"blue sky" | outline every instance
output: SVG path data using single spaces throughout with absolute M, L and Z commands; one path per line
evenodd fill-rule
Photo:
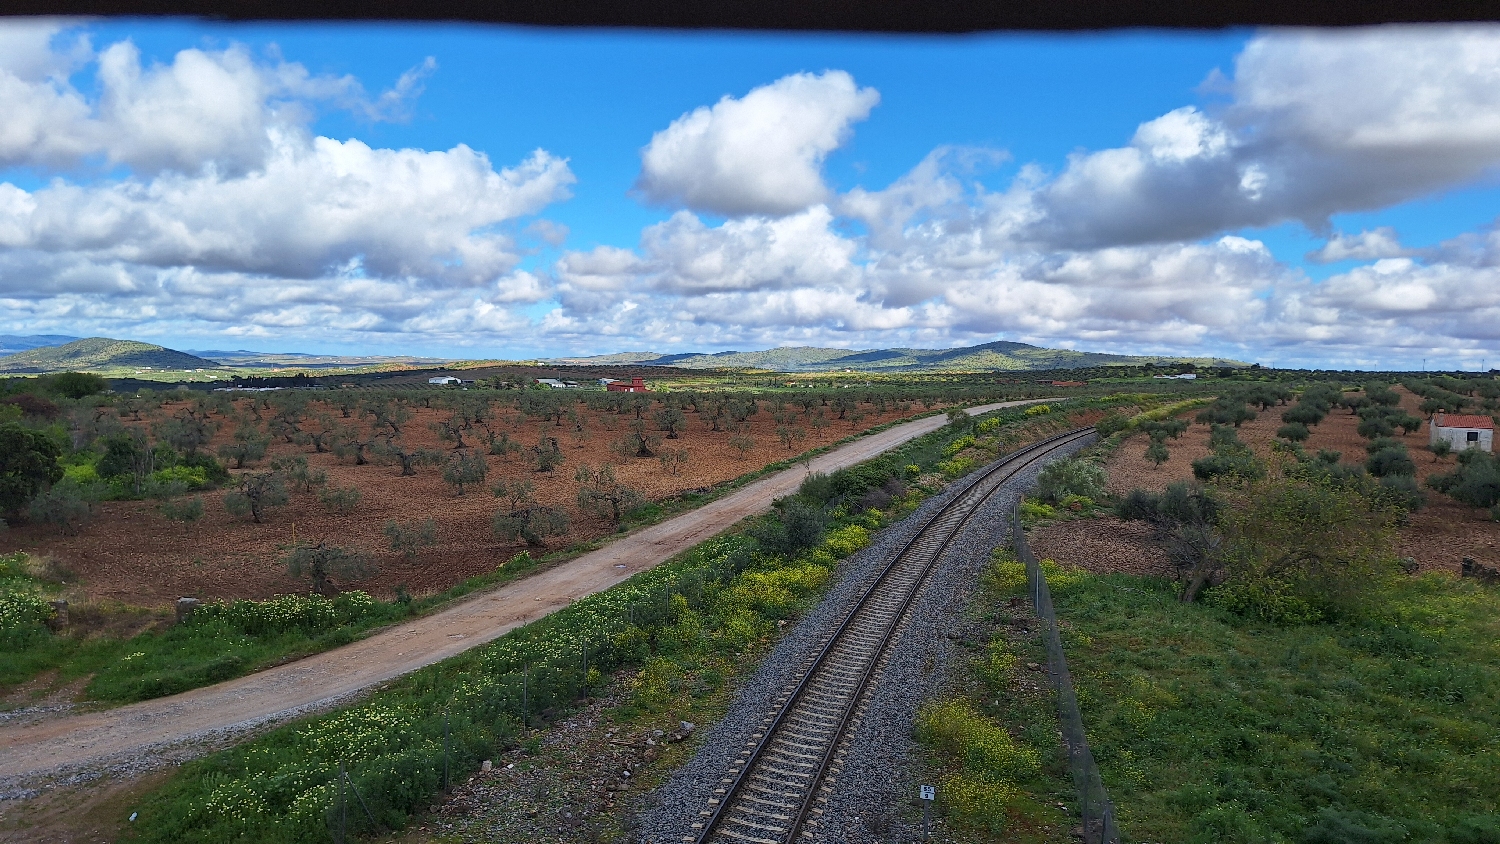
M 1500 356 L 1500 282 L 1491 225 L 1500 209 L 1500 36 L 1494 28 L 1389 28 L 1348 33 L 1256 32 L 908 37 L 546 30 L 462 25 L 245 25 L 129 21 L 0 23 L 0 112 L 20 116 L 0 138 L 0 333 L 104 334 L 177 346 L 486 357 L 763 348 L 782 344 L 948 346 L 1003 339 L 1094 350 L 1219 355 L 1290 365 L 1468 366 Z

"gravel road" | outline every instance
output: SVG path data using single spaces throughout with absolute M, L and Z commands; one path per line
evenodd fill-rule
M 700 508 L 622 538 L 605 547 L 538 574 L 465 600 L 444 610 L 389 629 L 338 649 L 207 688 L 100 712 L 74 715 L 39 722 L 0 726 L 0 799 L 25 796 L 40 782 L 73 780 L 106 772 L 124 775 L 204 753 L 272 724 L 332 708 L 384 682 L 485 643 L 587 595 L 610 588 L 638 572 L 650 568 L 760 512 L 797 488 L 808 471 L 799 466 L 771 475 Z M 825 473 L 856 464 L 943 426 L 945 417 L 935 416 L 904 423 L 847 444 L 811 460 L 810 471 Z M 1025 401 L 986 405 L 968 410 L 972 415 L 1031 402 Z

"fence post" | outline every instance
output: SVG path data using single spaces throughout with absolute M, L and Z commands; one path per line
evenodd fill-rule
M 523 663 L 522 713 L 522 724 L 523 728 L 529 727 L 529 678 L 530 668 L 529 663 Z
M 450 765 L 449 761 L 450 747 L 450 713 L 445 710 L 444 731 L 443 764 L 443 789 L 446 794 L 450 789 Z

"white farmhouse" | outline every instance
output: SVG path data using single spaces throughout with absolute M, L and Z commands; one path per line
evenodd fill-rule
M 429 385 L 440 385 L 444 386 L 451 385 L 456 385 L 461 383 L 461 379 L 453 376 L 435 376 L 428 379 Z
M 1489 416 L 1450 414 L 1438 412 L 1433 418 L 1430 428 L 1430 443 L 1434 444 L 1440 440 L 1446 440 L 1455 451 L 1471 448 L 1479 448 L 1487 452 L 1493 452 L 1494 420 Z

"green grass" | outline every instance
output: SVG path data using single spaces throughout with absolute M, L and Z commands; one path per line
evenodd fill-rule
M 1057 729 L 1056 701 L 1045 672 L 1029 666 L 1046 664 L 1045 652 L 1028 602 L 1012 606 L 1008 598 L 1027 594 L 1024 567 L 1001 550 L 981 580 L 981 591 L 968 612 L 971 631 L 960 641 L 969 658 L 958 670 L 954 691 L 922 706 L 915 735 L 925 750 L 923 762 L 938 785 L 937 811 L 964 840 L 982 844 L 1064 844 L 1076 819 L 1057 807 L 1057 803 L 1077 803 Z
M 1255 623 L 1205 605 L 1179 605 L 1168 582 L 1142 578 L 1069 572 L 1050 581 L 1089 738 L 1127 842 L 1299 842 L 1303 844 L 1414 842 L 1477 844 L 1500 841 L 1500 592 L 1437 575 L 1404 580 L 1386 595 L 1376 618 L 1356 624 L 1279 627 Z
M 14 687 L 49 671 L 57 672 L 47 685 L 55 686 L 90 677 L 82 696 L 91 701 L 126 703 L 174 694 L 240 676 L 264 667 L 352 642 L 372 629 L 408 617 L 409 605 L 374 601 L 362 592 L 349 592 L 332 601 L 319 597 L 288 596 L 271 600 L 205 604 L 185 623 L 166 627 L 161 615 L 137 608 L 73 608 L 72 632 L 54 633 L 34 614 L 25 625 L 8 625 L 0 633 L 0 688 Z M 13 578 L 0 584 L 1 598 L 45 594 L 39 586 Z M 147 631 L 128 637 L 90 631 L 92 617 L 104 617 L 104 623 L 118 629 L 151 626 Z

